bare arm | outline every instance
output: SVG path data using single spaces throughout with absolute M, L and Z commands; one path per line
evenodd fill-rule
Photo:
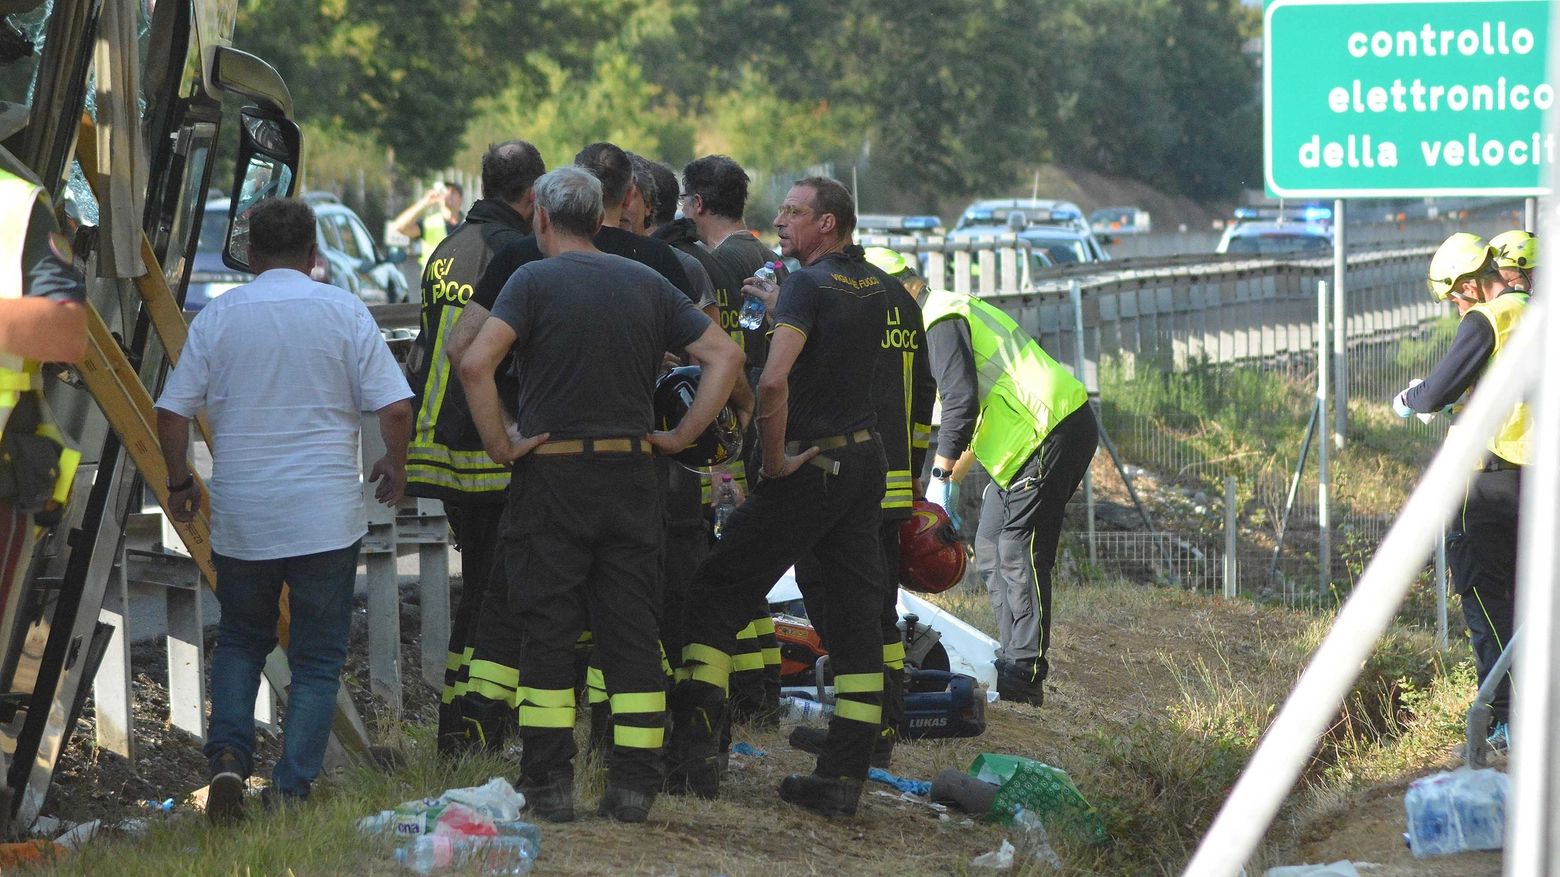
M 496 369 L 515 342 L 517 336 L 509 324 L 500 319 L 487 319 L 462 356 L 450 358 L 456 364 L 467 398 L 468 405 L 488 455 L 497 463 L 506 464 L 525 455 L 550 436 L 546 433 L 528 438 L 512 436 L 506 426 L 495 380 Z
M 411 238 L 417 238 L 421 236 L 420 220 L 427 209 L 433 206 L 443 194 L 437 189 L 430 189 L 424 196 L 401 213 L 392 220 L 392 227 L 398 232 Z
M 376 499 L 383 504 L 390 506 L 398 505 L 403 496 L 407 478 L 406 471 L 407 449 L 411 434 L 414 414 L 410 402 L 403 399 L 377 410 L 379 425 L 386 452 L 372 467 L 368 481 L 379 482 L 375 492 Z
M 178 486 L 188 482 L 188 486 L 181 490 L 169 492 L 167 510 L 176 521 L 187 522 L 193 520 L 201 505 L 201 493 L 188 466 L 188 448 L 190 419 L 161 408 L 156 408 L 157 434 L 167 472 L 168 486 Z
M 81 303 L 56 301 L 45 297 L 25 297 L 7 300 L 0 308 L 0 350 L 35 361 L 73 363 L 83 359 L 87 346 L 86 309 Z
M 806 335 L 788 324 L 781 324 L 773 334 L 764 372 L 758 387 L 758 420 L 763 459 L 759 475 L 769 478 L 781 478 L 793 473 L 808 460 L 817 455 L 820 449 L 812 447 L 795 456 L 785 454 L 785 437 L 788 414 L 789 374 L 806 342 Z
M 468 301 L 462 308 L 459 316 L 446 341 L 446 355 L 453 367 L 460 368 L 463 356 L 481 331 L 489 316 L 489 310 L 473 301 Z
M 687 447 L 714 419 L 733 393 L 733 388 L 741 378 L 741 371 L 746 361 L 743 352 L 716 323 L 711 323 L 697 340 L 687 346 L 688 354 L 699 361 L 703 370 L 698 390 L 688 411 L 673 431 L 652 433 L 647 439 L 664 453 L 674 453 Z

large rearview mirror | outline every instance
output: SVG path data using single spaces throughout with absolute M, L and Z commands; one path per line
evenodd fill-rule
M 248 247 L 249 215 L 255 205 L 265 198 L 291 196 L 294 190 L 300 143 L 300 132 L 297 125 L 277 111 L 251 106 L 243 109 L 240 116 L 238 157 L 235 168 L 234 195 L 230 201 L 227 236 L 223 248 L 223 263 L 234 270 L 250 273 Z

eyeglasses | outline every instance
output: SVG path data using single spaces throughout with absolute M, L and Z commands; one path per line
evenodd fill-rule
M 791 219 L 796 219 L 811 213 L 815 212 L 813 208 L 794 206 L 796 205 L 783 205 L 779 210 L 779 216 Z

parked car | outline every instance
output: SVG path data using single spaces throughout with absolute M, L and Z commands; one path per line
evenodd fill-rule
M 315 269 L 315 279 L 337 286 L 372 304 L 401 302 L 410 299 L 410 284 L 396 266 L 405 259 L 404 251 L 394 246 L 383 252 L 373 242 L 360 218 L 349 208 L 327 193 L 309 193 L 302 197 L 315 209 L 317 241 L 323 264 Z M 229 200 L 212 199 L 205 204 L 201 230 L 184 305 L 185 310 L 198 311 L 213 298 L 254 277 L 227 268 L 220 257 L 226 234 Z
M 1112 238 L 1128 235 L 1147 234 L 1152 230 L 1150 214 L 1138 207 L 1128 206 L 1126 207 L 1108 207 L 1097 210 L 1090 214 L 1089 221 L 1092 230 L 1097 234 Z

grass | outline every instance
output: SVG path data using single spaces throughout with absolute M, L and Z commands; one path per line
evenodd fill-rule
M 976 754 L 989 750 L 1029 756 L 1066 770 L 1106 822 L 1110 840 L 1094 846 L 1059 830 L 1052 839 L 1069 875 L 1176 874 L 1184 865 L 1324 633 L 1350 581 L 1307 612 L 1137 585 L 1084 569 L 1058 580 L 1053 611 L 1053 669 L 1044 710 L 1000 704 L 990 709 L 985 736 L 900 747 L 895 772 L 928 780 L 943 768 L 965 768 Z M 738 734 L 770 754 L 765 759 L 735 759 L 720 802 L 660 798 L 649 825 L 624 828 L 588 818 L 569 826 L 546 826 L 538 875 L 639 873 L 663 875 L 974 874 L 968 862 L 1009 835 L 999 828 L 940 819 L 921 808 L 869 795 L 858 819 L 828 824 L 776 802 L 773 789 L 783 774 L 810 769 L 810 760 L 786 747 L 782 731 Z M 251 820 L 236 831 L 211 830 L 198 814 L 154 823 L 143 835 L 98 841 L 46 870 L 57 875 L 215 875 L 241 877 L 406 873 L 390 862 L 391 841 L 357 834 L 355 820 L 401 802 L 515 773 L 512 762 L 480 755 L 449 764 L 434 756 L 429 727 L 383 725 L 379 735 L 402 751 L 407 765 L 391 775 L 361 767 L 321 779 L 312 802 L 302 810 Z M 1461 717 L 1473 690 L 1471 663 L 1437 651 L 1423 625 L 1433 601 L 1423 583 L 1367 663 L 1251 869 L 1294 862 L 1302 833 L 1362 790 L 1397 782 L 1440 762 L 1462 738 Z M 1251 486 L 1263 473 L 1288 475 L 1310 404 L 1309 375 L 1284 370 L 1197 368 L 1173 375 L 1140 367 L 1132 380 L 1106 366 L 1106 423 L 1119 427 L 1135 417 L 1151 420 L 1157 448 L 1142 444 L 1125 427 L 1112 430 L 1128 459 L 1155 467 L 1154 454 L 1198 464 L 1167 479 L 1209 488 L 1217 466 L 1242 473 L 1242 509 L 1264 511 Z M 1337 476 L 1336 495 L 1347 513 L 1388 514 L 1402 502 L 1435 442 L 1408 432 L 1373 399 L 1351 404 L 1352 442 Z M 933 600 L 986 633 L 995 633 L 995 617 L 983 591 L 966 584 Z M 1425 371 L 1445 337 L 1400 343 L 1391 360 L 1397 368 Z M 578 806 L 586 810 L 601 790 L 600 766 L 582 757 L 576 788 Z M 1351 574 L 1366 562 L 1374 545 L 1364 532 L 1339 546 Z M 1044 872 L 1022 860 L 1012 873 L 1026 877 Z
M 1096 846 L 1058 830 L 1052 839 L 1069 875 L 1175 874 L 1186 861 L 1329 621 L 1315 614 L 1115 581 L 1067 579 L 1055 589 L 1054 667 L 1045 708 L 994 705 L 984 737 L 903 746 L 895 757 L 896 773 L 928 779 L 945 767 L 965 768 L 976 754 L 987 750 L 1025 755 L 1065 769 L 1098 810 L 1111 838 Z M 764 874 L 967 874 L 973 856 L 995 848 L 1008 833 L 1001 828 L 939 820 L 925 809 L 869 795 L 858 819 L 828 824 L 777 802 L 773 790 L 781 775 L 810 767 L 808 758 L 785 747 L 784 731 L 738 734 L 770 754 L 764 759 L 736 758 L 720 802 L 660 798 L 650 825 L 625 828 L 587 817 L 569 826 L 543 825 L 544 853 L 537 874 L 759 875 Z M 301 810 L 251 819 L 237 830 L 212 830 L 198 813 L 155 823 L 143 836 L 99 840 L 47 870 L 51 875 L 216 875 L 236 877 L 402 874 L 390 860 L 391 841 L 358 835 L 355 820 L 407 800 L 513 773 L 513 764 L 488 755 L 446 764 L 434 756 L 429 728 L 385 725 L 380 738 L 396 738 L 408 762 L 392 775 L 361 767 L 321 779 L 312 802 Z M 1466 665 L 1450 666 L 1420 631 L 1396 627 L 1369 662 L 1273 837 L 1275 864 L 1295 841 L 1289 824 L 1326 809 L 1350 791 L 1422 768 L 1461 737 L 1457 717 L 1473 688 Z M 988 632 L 994 625 L 985 593 L 965 585 L 934 600 Z M 600 766 L 581 758 L 576 806 L 587 809 L 600 791 Z M 1021 863 L 1016 874 L 1042 874 L 1033 863 Z

